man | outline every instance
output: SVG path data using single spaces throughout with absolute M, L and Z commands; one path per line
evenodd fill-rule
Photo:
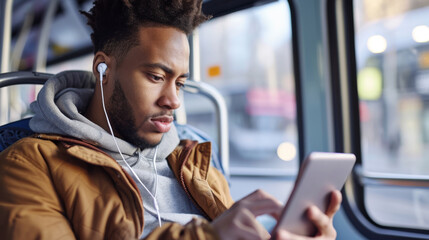
M 258 215 L 269 214 L 277 218 L 283 205 L 265 192 L 257 191 L 234 204 L 229 193 L 228 185 L 222 175 L 215 169 L 209 167 L 210 157 L 210 144 L 187 141 L 179 142 L 172 120 L 173 111 L 181 105 L 177 95 L 188 76 L 189 48 L 186 36 L 199 24 L 209 18 L 201 13 L 201 0 L 189 1 L 166 1 L 96 0 L 90 12 L 85 14 L 93 30 L 92 39 L 94 46 L 93 72 L 63 72 L 48 80 L 31 107 L 35 114 L 29 125 L 37 135 L 21 140 L 0 154 L 0 229 L 5 239 L 133 239 L 141 238 L 154 239 L 270 239 L 269 233 L 254 219 Z M 337 191 L 332 194 L 331 202 L 326 215 L 314 207 L 309 209 L 309 216 L 319 230 L 317 238 L 335 238 L 336 233 L 332 225 L 332 219 L 341 201 L 341 194 Z M 286 232 L 279 232 L 276 236 L 280 239 L 302 239 Z

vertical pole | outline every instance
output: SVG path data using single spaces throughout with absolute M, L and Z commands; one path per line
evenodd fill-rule
M 0 73 L 4 73 L 9 71 L 10 69 L 9 63 L 10 59 L 10 53 L 11 31 L 11 24 L 12 4 L 13 0 L 2 0 L 0 3 L 0 64 Z M 8 104 L 9 100 L 8 97 L 8 92 L 6 88 L 2 88 L 0 91 L 0 125 L 4 124 L 8 121 L 9 117 L 9 113 Z
M 41 30 L 38 43 L 36 57 L 36 62 L 34 68 L 35 71 L 40 72 L 46 72 L 47 52 L 48 52 L 49 42 L 49 35 L 51 28 L 52 23 L 55 16 L 55 13 L 57 9 L 58 4 L 58 0 L 51 0 L 48 6 L 48 8 L 43 19 Z
M 200 49 L 199 34 L 198 29 L 195 29 L 192 34 L 190 41 L 192 50 L 191 53 L 191 61 L 192 65 L 191 70 L 191 77 L 193 80 L 198 82 L 201 81 L 201 76 L 200 67 L 201 69 L 200 62 Z

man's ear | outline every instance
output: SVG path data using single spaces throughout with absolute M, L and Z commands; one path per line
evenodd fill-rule
M 101 51 L 98 51 L 94 56 L 92 69 L 93 73 L 98 81 L 100 80 L 100 74 L 98 70 L 98 65 L 101 63 L 105 63 L 107 67 L 107 68 L 104 73 L 103 82 L 105 84 L 107 83 L 109 78 L 109 74 L 113 68 L 113 62 L 112 57 L 109 57 L 108 55 Z

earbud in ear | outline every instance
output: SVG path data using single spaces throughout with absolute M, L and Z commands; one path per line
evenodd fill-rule
M 99 63 L 97 67 L 97 71 L 102 75 L 104 75 L 107 68 L 107 65 L 104 63 Z
M 97 71 L 99 72 L 100 76 L 100 85 L 102 89 L 103 78 L 103 75 L 105 75 L 105 72 L 107 68 L 107 65 L 106 64 L 102 62 L 103 63 L 99 63 L 97 67 Z

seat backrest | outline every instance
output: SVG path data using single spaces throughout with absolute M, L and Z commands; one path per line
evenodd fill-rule
M 0 152 L 2 151 L 20 139 L 31 135 L 35 133 L 29 128 L 29 122 L 30 118 L 26 118 L 21 120 L 9 123 L 0 127 Z

